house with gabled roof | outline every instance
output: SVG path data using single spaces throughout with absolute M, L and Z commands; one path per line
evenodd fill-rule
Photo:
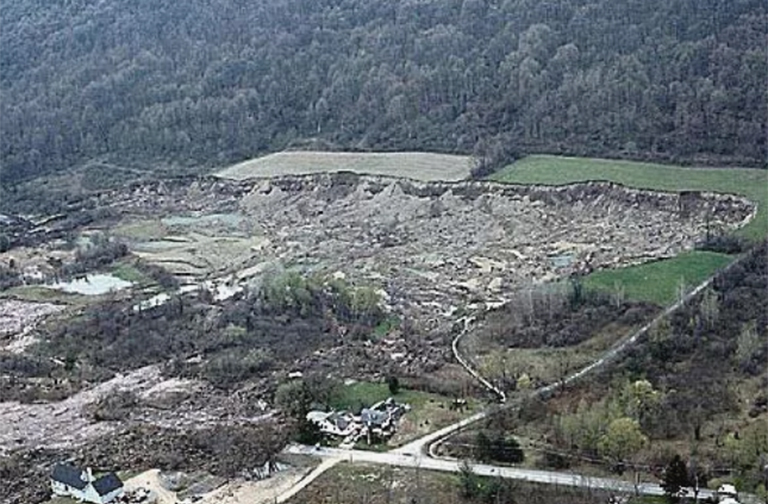
M 51 487 L 54 494 L 60 496 L 70 497 L 80 501 L 98 504 L 107 504 L 114 501 L 123 495 L 123 483 L 116 474 L 111 472 L 95 479 L 90 468 L 83 470 L 69 463 L 59 463 L 54 467 L 50 477 Z
M 321 432 L 328 435 L 340 437 L 346 437 L 355 433 L 359 426 L 354 421 L 354 417 L 348 413 L 331 411 L 333 412 L 312 411 L 307 414 L 307 420 L 317 425 Z

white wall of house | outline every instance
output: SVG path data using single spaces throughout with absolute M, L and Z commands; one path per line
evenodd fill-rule
M 86 490 L 93 487 L 88 486 L 87 485 L 85 489 L 81 490 L 56 481 L 51 481 L 51 485 L 53 493 L 60 496 L 70 496 L 76 499 L 81 500 L 85 500 L 86 496 Z
M 93 487 L 89 484 L 85 490 L 85 501 L 91 503 L 97 504 L 101 504 L 101 500 L 98 494 Z
M 101 496 L 95 490 L 92 485 L 88 485 L 85 490 L 86 496 L 85 501 L 96 504 L 106 504 L 114 500 L 115 498 L 123 493 L 123 488 L 118 489 L 105 495 Z
M 122 495 L 124 491 L 122 487 L 113 491 L 100 497 L 99 504 L 105 504 L 113 501 Z
M 53 493 L 60 496 L 67 496 L 79 500 L 95 504 L 106 504 L 111 502 L 123 494 L 124 490 L 122 487 L 115 490 L 105 495 L 100 496 L 93 487 L 92 484 L 88 484 L 82 491 L 59 482 L 52 481 L 51 485 Z

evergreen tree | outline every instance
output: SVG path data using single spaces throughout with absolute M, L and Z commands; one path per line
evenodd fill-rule
M 690 485 L 687 468 L 685 463 L 680 456 L 676 454 L 665 469 L 664 474 L 663 481 L 661 485 L 664 490 L 669 502 L 675 503 L 679 501 L 678 493 L 681 489 Z

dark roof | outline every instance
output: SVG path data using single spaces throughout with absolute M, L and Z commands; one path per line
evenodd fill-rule
M 70 464 L 66 463 L 62 464 L 60 463 L 55 466 L 51 475 L 51 479 L 77 489 L 82 490 L 87 486 L 88 482 L 81 479 L 82 470 Z
M 115 473 L 109 473 L 99 478 L 93 482 L 93 486 L 96 491 L 99 495 L 104 495 L 123 487 L 123 483 L 117 476 Z
M 389 416 L 387 413 L 365 408 L 361 412 L 361 420 L 365 423 L 371 425 L 376 425 L 381 426 L 389 420 Z

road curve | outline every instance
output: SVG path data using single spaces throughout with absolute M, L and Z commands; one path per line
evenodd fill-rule
M 502 404 L 507 401 L 506 393 L 494 385 L 471 366 L 469 362 L 462 356 L 459 350 L 459 345 L 462 338 L 468 333 L 471 326 L 475 319 L 474 317 L 465 317 L 461 319 L 463 327 L 460 333 L 452 340 L 452 351 L 455 358 L 464 369 L 476 379 L 486 388 L 495 394 L 499 399 Z
M 676 302 L 668 307 L 651 321 L 639 329 L 620 339 L 599 358 L 581 369 L 571 374 L 561 382 L 555 383 L 539 388 L 532 392 L 531 396 L 547 397 L 560 386 L 569 384 L 579 379 L 593 371 L 613 361 L 629 347 L 634 344 L 661 321 L 680 308 L 710 285 L 719 276 L 725 273 L 743 260 L 747 256 L 742 256 L 714 274 L 701 283 Z M 460 353 L 458 348 L 460 341 L 469 331 L 475 317 L 466 317 L 461 319 L 464 325 L 462 332 L 452 341 L 452 351 L 458 362 L 487 389 L 499 397 L 501 403 L 505 403 L 507 399 L 506 394 L 480 375 Z
M 424 453 L 430 445 L 460 430 L 485 418 L 489 415 L 489 410 L 484 410 L 453 424 L 426 435 L 420 438 L 398 448 L 392 449 L 389 453 L 408 455 L 420 455 Z

